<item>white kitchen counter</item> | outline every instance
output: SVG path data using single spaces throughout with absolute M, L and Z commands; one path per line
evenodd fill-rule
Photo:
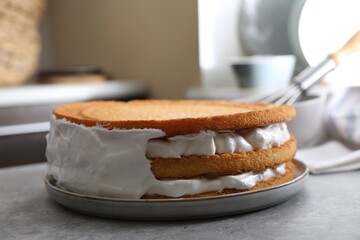
M 21 107 L 28 106 L 58 104 L 62 103 L 102 99 L 123 99 L 141 96 L 145 95 L 147 91 L 147 87 L 143 82 L 124 80 L 112 80 L 103 82 L 89 83 L 55 84 L 42 84 L 26 85 L 0 88 L 0 108 Z

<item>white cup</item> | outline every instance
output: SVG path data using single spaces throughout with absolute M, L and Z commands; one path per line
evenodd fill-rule
M 290 81 L 293 74 L 296 58 L 292 55 L 257 55 L 253 56 L 244 56 L 234 57 L 230 59 L 230 63 L 235 74 L 239 85 L 242 88 L 253 88 L 271 90 L 281 88 L 288 86 Z
M 298 148 L 304 148 L 314 146 L 320 143 L 325 139 L 327 134 L 324 120 L 324 116 L 326 103 L 326 95 L 313 95 L 309 96 L 306 96 L 295 104 L 297 115 L 295 119 L 287 123 L 290 132 L 294 135 L 296 139 L 298 144 Z

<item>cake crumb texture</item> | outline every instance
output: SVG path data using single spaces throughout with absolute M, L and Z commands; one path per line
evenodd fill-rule
M 193 198 L 208 197 L 224 195 L 237 193 L 250 191 L 253 190 L 259 190 L 265 188 L 271 187 L 285 183 L 295 178 L 296 174 L 296 167 L 293 161 L 288 161 L 286 164 L 286 171 L 285 175 L 279 175 L 264 181 L 258 182 L 255 186 L 250 189 L 225 189 L 221 191 L 215 191 L 202 193 L 191 195 L 184 195 L 178 198 Z M 172 197 L 154 194 L 155 195 L 146 195 L 142 196 L 142 199 L 171 199 Z
M 249 152 L 243 152 L 227 154 L 217 154 L 209 156 L 193 156 L 170 159 L 165 159 L 161 158 L 151 159 L 151 169 L 154 175 L 158 179 L 187 179 L 197 177 L 204 175 L 220 176 L 229 175 L 233 175 L 251 171 L 259 171 L 263 170 L 267 167 L 287 162 L 292 160 L 296 152 L 296 142 L 294 137 L 292 135 L 291 139 L 281 146 L 268 149 L 257 150 Z
M 138 100 L 129 102 L 113 101 L 101 101 L 67 104 L 57 107 L 53 112 L 57 119 L 65 119 L 71 122 L 84 125 L 89 127 L 100 125 L 109 129 L 115 128 L 126 129 L 131 129 L 135 128 L 140 129 L 148 128 L 161 129 L 169 136 L 179 135 L 191 133 L 195 133 L 205 130 L 219 131 L 224 130 L 231 130 L 256 127 L 288 121 L 294 118 L 296 114 L 293 106 L 287 105 L 278 106 L 266 103 L 255 103 L 203 100 Z

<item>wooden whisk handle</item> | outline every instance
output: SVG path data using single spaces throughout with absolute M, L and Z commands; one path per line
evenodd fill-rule
M 359 30 L 356 34 L 351 37 L 351 38 L 345 45 L 335 52 L 329 55 L 335 61 L 337 65 L 346 58 L 350 55 L 355 52 L 360 51 L 360 32 Z

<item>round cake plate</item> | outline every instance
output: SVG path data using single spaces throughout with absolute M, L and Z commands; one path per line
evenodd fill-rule
M 61 189 L 56 186 L 50 181 L 48 177 L 45 177 L 45 185 L 48 193 L 55 201 L 64 206 L 75 211 L 91 215 L 103 217 L 136 220 L 173 220 L 196 219 L 240 214 L 265 208 L 278 204 L 287 200 L 298 192 L 302 187 L 309 172 L 308 168 L 300 161 L 294 160 L 296 168 L 296 175 L 295 179 L 273 187 L 252 191 L 238 193 L 219 196 L 187 199 L 143 200 L 142 199 L 136 200 L 110 198 L 90 196 L 71 192 Z

